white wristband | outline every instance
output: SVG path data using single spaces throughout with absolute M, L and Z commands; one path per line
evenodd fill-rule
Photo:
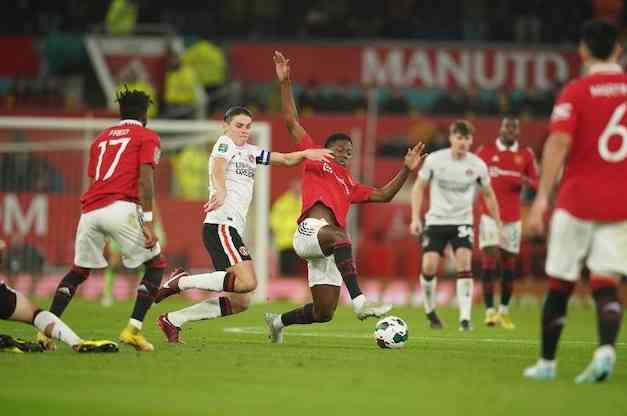
M 153 220 L 153 212 L 143 212 L 143 221 L 146 222 L 152 222 Z

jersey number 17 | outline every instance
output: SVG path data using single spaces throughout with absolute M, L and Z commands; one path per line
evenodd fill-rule
M 100 179 L 101 170 L 105 153 L 110 149 L 112 150 L 116 150 L 115 156 L 111 164 L 102 178 L 103 181 L 111 177 L 119 163 L 121 156 L 131 139 L 129 138 L 121 138 L 119 139 L 115 139 L 104 141 L 98 144 L 100 151 L 98 158 L 94 180 L 97 181 Z M 116 145 L 118 149 L 115 149 Z

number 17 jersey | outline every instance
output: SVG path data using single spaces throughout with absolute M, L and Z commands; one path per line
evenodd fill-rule
M 599 222 L 615 222 L 627 220 L 627 76 L 617 64 L 597 64 L 590 67 L 589 74 L 572 81 L 564 88 L 555 105 L 551 118 L 551 133 L 562 132 L 570 134 L 572 139 L 569 153 L 566 160 L 560 186 L 556 207 L 561 208 L 580 219 Z
M 158 163 L 160 156 L 160 138 L 155 132 L 144 127 L 138 120 L 123 120 L 118 124 L 101 132 L 91 145 L 88 169 L 88 176 L 93 179 L 90 187 L 81 197 L 82 212 L 85 213 L 108 205 L 119 200 L 127 201 L 139 204 L 138 186 L 141 164 L 148 164 L 154 168 Z

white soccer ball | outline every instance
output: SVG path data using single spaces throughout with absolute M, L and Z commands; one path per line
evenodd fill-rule
M 401 348 L 405 345 L 408 339 L 408 327 L 404 320 L 395 316 L 388 316 L 378 321 L 375 327 L 374 338 L 378 346 L 385 349 L 392 348 L 396 349 Z

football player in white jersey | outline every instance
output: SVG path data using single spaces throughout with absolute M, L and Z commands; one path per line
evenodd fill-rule
M 203 242 L 214 264 L 215 272 L 194 275 L 190 275 L 180 268 L 176 269 L 160 289 L 155 300 L 156 303 L 183 290 L 198 289 L 215 292 L 229 292 L 217 299 L 207 300 L 178 311 L 162 314 L 156 322 L 170 342 L 177 343 L 182 325 L 187 322 L 210 319 L 242 312 L 248 308 L 251 292 L 257 287 L 257 281 L 251 257 L 242 240 L 248 210 L 252 199 L 256 165 L 275 165 L 294 166 L 306 159 L 319 161 L 332 159 L 332 152 L 328 149 L 311 149 L 289 153 L 270 152 L 248 143 L 253 120 L 251 112 L 244 107 L 233 107 L 224 114 L 224 135 L 215 143 L 209 161 L 210 197 L 204 208 L 206 215 L 203 227 Z
M 432 328 L 437 329 L 442 328 L 442 324 L 435 311 L 436 303 L 437 269 L 445 248 L 450 243 L 454 252 L 457 282 L 456 290 L 460 313 L 460 331 L 472 330 L 471 317 L 473 286 L 473 278 L 471 268 L 473 241 L 473 207 L 476 190 L 481 190 L 491 216 L 496 219 L 499 234 L 503 234 L 497 200 L 491 186 L 486 164 L 477 156 L 469 152 L 473 139 L 474 127 L 464 119 L 451 123 L 449 139 L 452 147 L 434 152 L 427 157 L 418 175 L 412 191 L 412 220 L 410 226 L 410 233 L 416 236 L 422 235 L 423 258 L 420 280 L 424 301 L 425 312 Z M 430 207 L 426 216 L 426 227 L 423 232 L 421 213 L 424 189 L 430 183 Z

